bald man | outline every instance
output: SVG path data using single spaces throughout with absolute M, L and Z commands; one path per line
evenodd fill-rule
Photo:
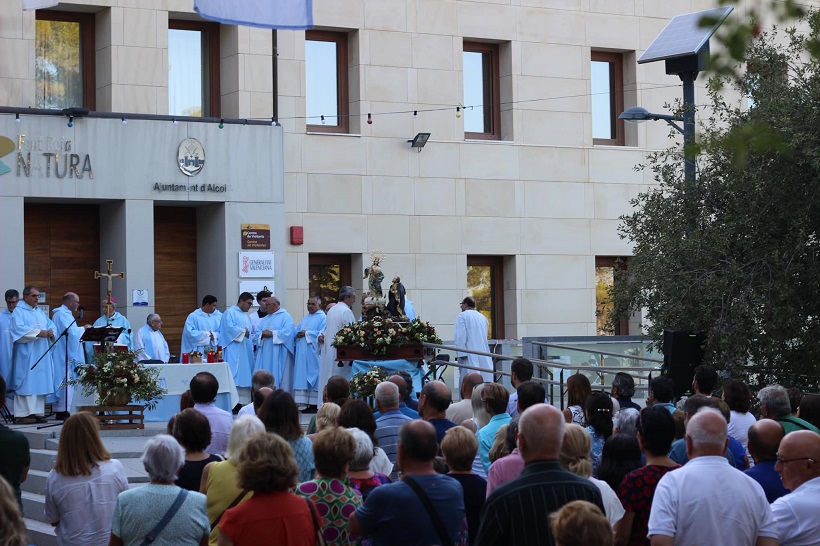
M 600 490 L 589 480 L 575 475 L 561 468 L 558 460 L 565 433 L 565 421 L 562 413 L 554 407 L 544 404 L 537 404 L 524 411 L 519 420 L 518 447 L 525 466 L 521 476 L 493 490 L 483 508 L 480 529 L 475 543 L 480 546 L 497 545 L 555 545 L 547 516 L 573 500 L 584 500 L 595 504 L 604 511 Z
M 777 523 L 778 537 L 781 546 L 791 546 L 816 545 L 820 544 L 820 520 L 817 516 L 818 499 L 820 501 L 820 435 L 810 431 L 795 431 L 785 436 L 780 444 L 775 467 L 782 479 L 784 486 L 792 492 L 776 500 L 771 506 Z
M 748 449 L 754 461 L 754 466 L 744 472 L 762 485 L 768 501 L 770 503 L 789 493 L 775 469 L 778 448 L 784 436 L 783 427 L 777 422 L 771 419 L 762 419 L 753 423 L 748 432 Z
M 777 546 L 777 527 L 762 487 L 754 480 L 732 466 L 723 455 L 728 445 L 727 422 L 719 411 L 708 407 L 700 409 L 689 421 L 686 430 L 686 447 L 689 460 L 684 467 L 664 475 L 659 482 L 653 498 L 647 533 L 652 546 L 672 546 L 676 544 L 722 544 L 768 546 Z
M 479 372 L 472 372 L 463 376 L 460 391 L 461 401 L 450 405 L 446 413 L 446 418 L 453 422 L 460 424 L 464 421 L 473 417 L 472 403 L 471 399 L 473 390 L 476 385 L 483 383 L 483 378 Z
M 400 375 L 395 375 L 388 377 L 387 381 L 397 385 L 399 392 L 399 403 L 398 410 L 403 414 L 413 419 L 419 419 L 420 417 L 419 412 L 407 406 L 406 402 L 403 400 L 406 398 L 408 389 L 406 381 Z M 381 412 L 374 412 L 374 418 L 378 419 L 381 415 Z
M 457 425 L 446 418 L 446 411 L 450 404 L 451 400 L 451 395 L 449 387 L 442 381 L 434 380 L 425 384 L 419 397 L 419 414 L 422 419 L 430 423 L 436 428 L 438 445 L 440 445 L 447 430 Z

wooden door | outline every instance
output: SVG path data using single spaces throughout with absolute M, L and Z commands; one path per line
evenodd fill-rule
M 62 297 L 67 292 L 76 292 L 85 311 L 81 324 L 94 322 L 100 315 L 99 281 L 94 279 L 94 271 L 99 270 L 100 263 L 99 236 L 99 207 L 95 205 L 26 203 L 24 210 L 24 236 L 25 284 L 35 286 L 46 293 L 46 302 L 49 308 L 48 316 L 52 317 L 51 310 L 62 305 Z M 16 287 L 22 293 L 24 286 Z
M 161 315 L 163 322 L 162 332 L 169 346 L 171 354 L 178 355 L 181 348 L 182 329 L 187 315 L 199 306 L 197 295 L 196 209 L 192 207 L 154 207 L 154 283 L 156 312 Z M 146 317 L 142 317 L 138 325 L 132 320 L 133 328 L 140 328 Z

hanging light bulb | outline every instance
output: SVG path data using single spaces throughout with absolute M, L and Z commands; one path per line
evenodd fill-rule
M 122 125 L 124 125 L 124 126 L 128 124 L 127 120 L 123 117 L 124 118 L 121 118 Z
M 178 120 L 175 118 L 173 118 L 173 124 L 174 126 L 178 126 L 179 124 Z
M 74 126 L 74 120 L 73 116 L 69 116 L 69 121 L 68 119 L 67 127 L 71 128 L 72 127 Z
M 273 118 L 272 116 L 271 121 L 271 126 L 277 126 L 278 124 L 274 116 Z
M 15 122 L 16 124 L 20 124 L 21 122 L 21 120 L 19 116 L 19 113 L 18 113 L 16 114 L 15 115 Z
M 416 119 L 418 114 L 417 110 L 414 110 L 413 114 L 414 118 L 415 119 Z
M 326 124 L 325 117 L 326 116 L 322 115 L 319 117 L 321 118 L 321 122 L 322 124 Z
M 220 129 L 224 129 L 224 119 L 221 119 L 219 124 L 218 127 Z
M 460 107 L 456 107 L 456 118 L 461 118 L 461 109 Z
M 371 113 L 368 113 L 367 116 L 367 123 L 371 125 L 372 125 L 373 121 L 371 115 Z

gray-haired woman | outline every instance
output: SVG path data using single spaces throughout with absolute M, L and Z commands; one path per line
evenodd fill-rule
M 149 535 L 155 536 L 154 544 L 196 545 L 206 544 L 210 529 L 207 515 L 205 494 L 184 490 L 173 484 L 185 461 L 185 451 L 173 437 L 168 435 L 157 435 L 148 442 L 141 458 L 151 483 L 142 487 L 125 491 L 119 495 L 112 523 L 110 546 L 137 546 L 143 543 Z M 172 514 L 164 525 L 160 525 L 168 514 Z

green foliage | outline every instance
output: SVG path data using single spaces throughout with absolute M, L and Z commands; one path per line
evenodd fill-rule
M 628 272 L 617 271 L 612 291 L 616 308 L 612 320 L 643 308 L 646 333 L 659 345 L 665 328 L 707 330 L 706 359 L 718 368 L 740 373 L 739 367 L 753 364 L 755 382 L 775 381 L 817 385 L 813 364 L 820 358 L 820 138 L 820 63 L 808 54 L 820 35 L 820 20 L 814 13 L 807 18 L 811 33 L 784 32 L 762 33 L 746 50 L 746 62 L 758 74 L 753 78 L 716 78 L 710 85 L 711 116 L 700 129 L 697 183 L 692 187 L 684 181 L 682 149 L 670 149 L 653 155 L 644 168 L 651 168 L 658 185 L 631 201 L 637 212 L 622 217 L 621 234 L 635 245 Z M 729 104 L 718 90 L 731 87 L 751 97 L 755 106 L 745 112 Z
M 82 387 L 83 394 L 87 396 L 98 394 L 97 403 L 101 405 L 111 405 L 111 401 L 123 395 L 127 395 L 130 399 L 143 402 L 149 410 L 154 409 L 167 390 L 159 385 L 159 370 L 155 368 L 149 368 L 138 362 L 139 352 L 110 352 L 108 353 L 95 353 L 90 364 L 75 363 L 74 371 L 77 378 L 67 382 L 68 385 L 78 385 Z

